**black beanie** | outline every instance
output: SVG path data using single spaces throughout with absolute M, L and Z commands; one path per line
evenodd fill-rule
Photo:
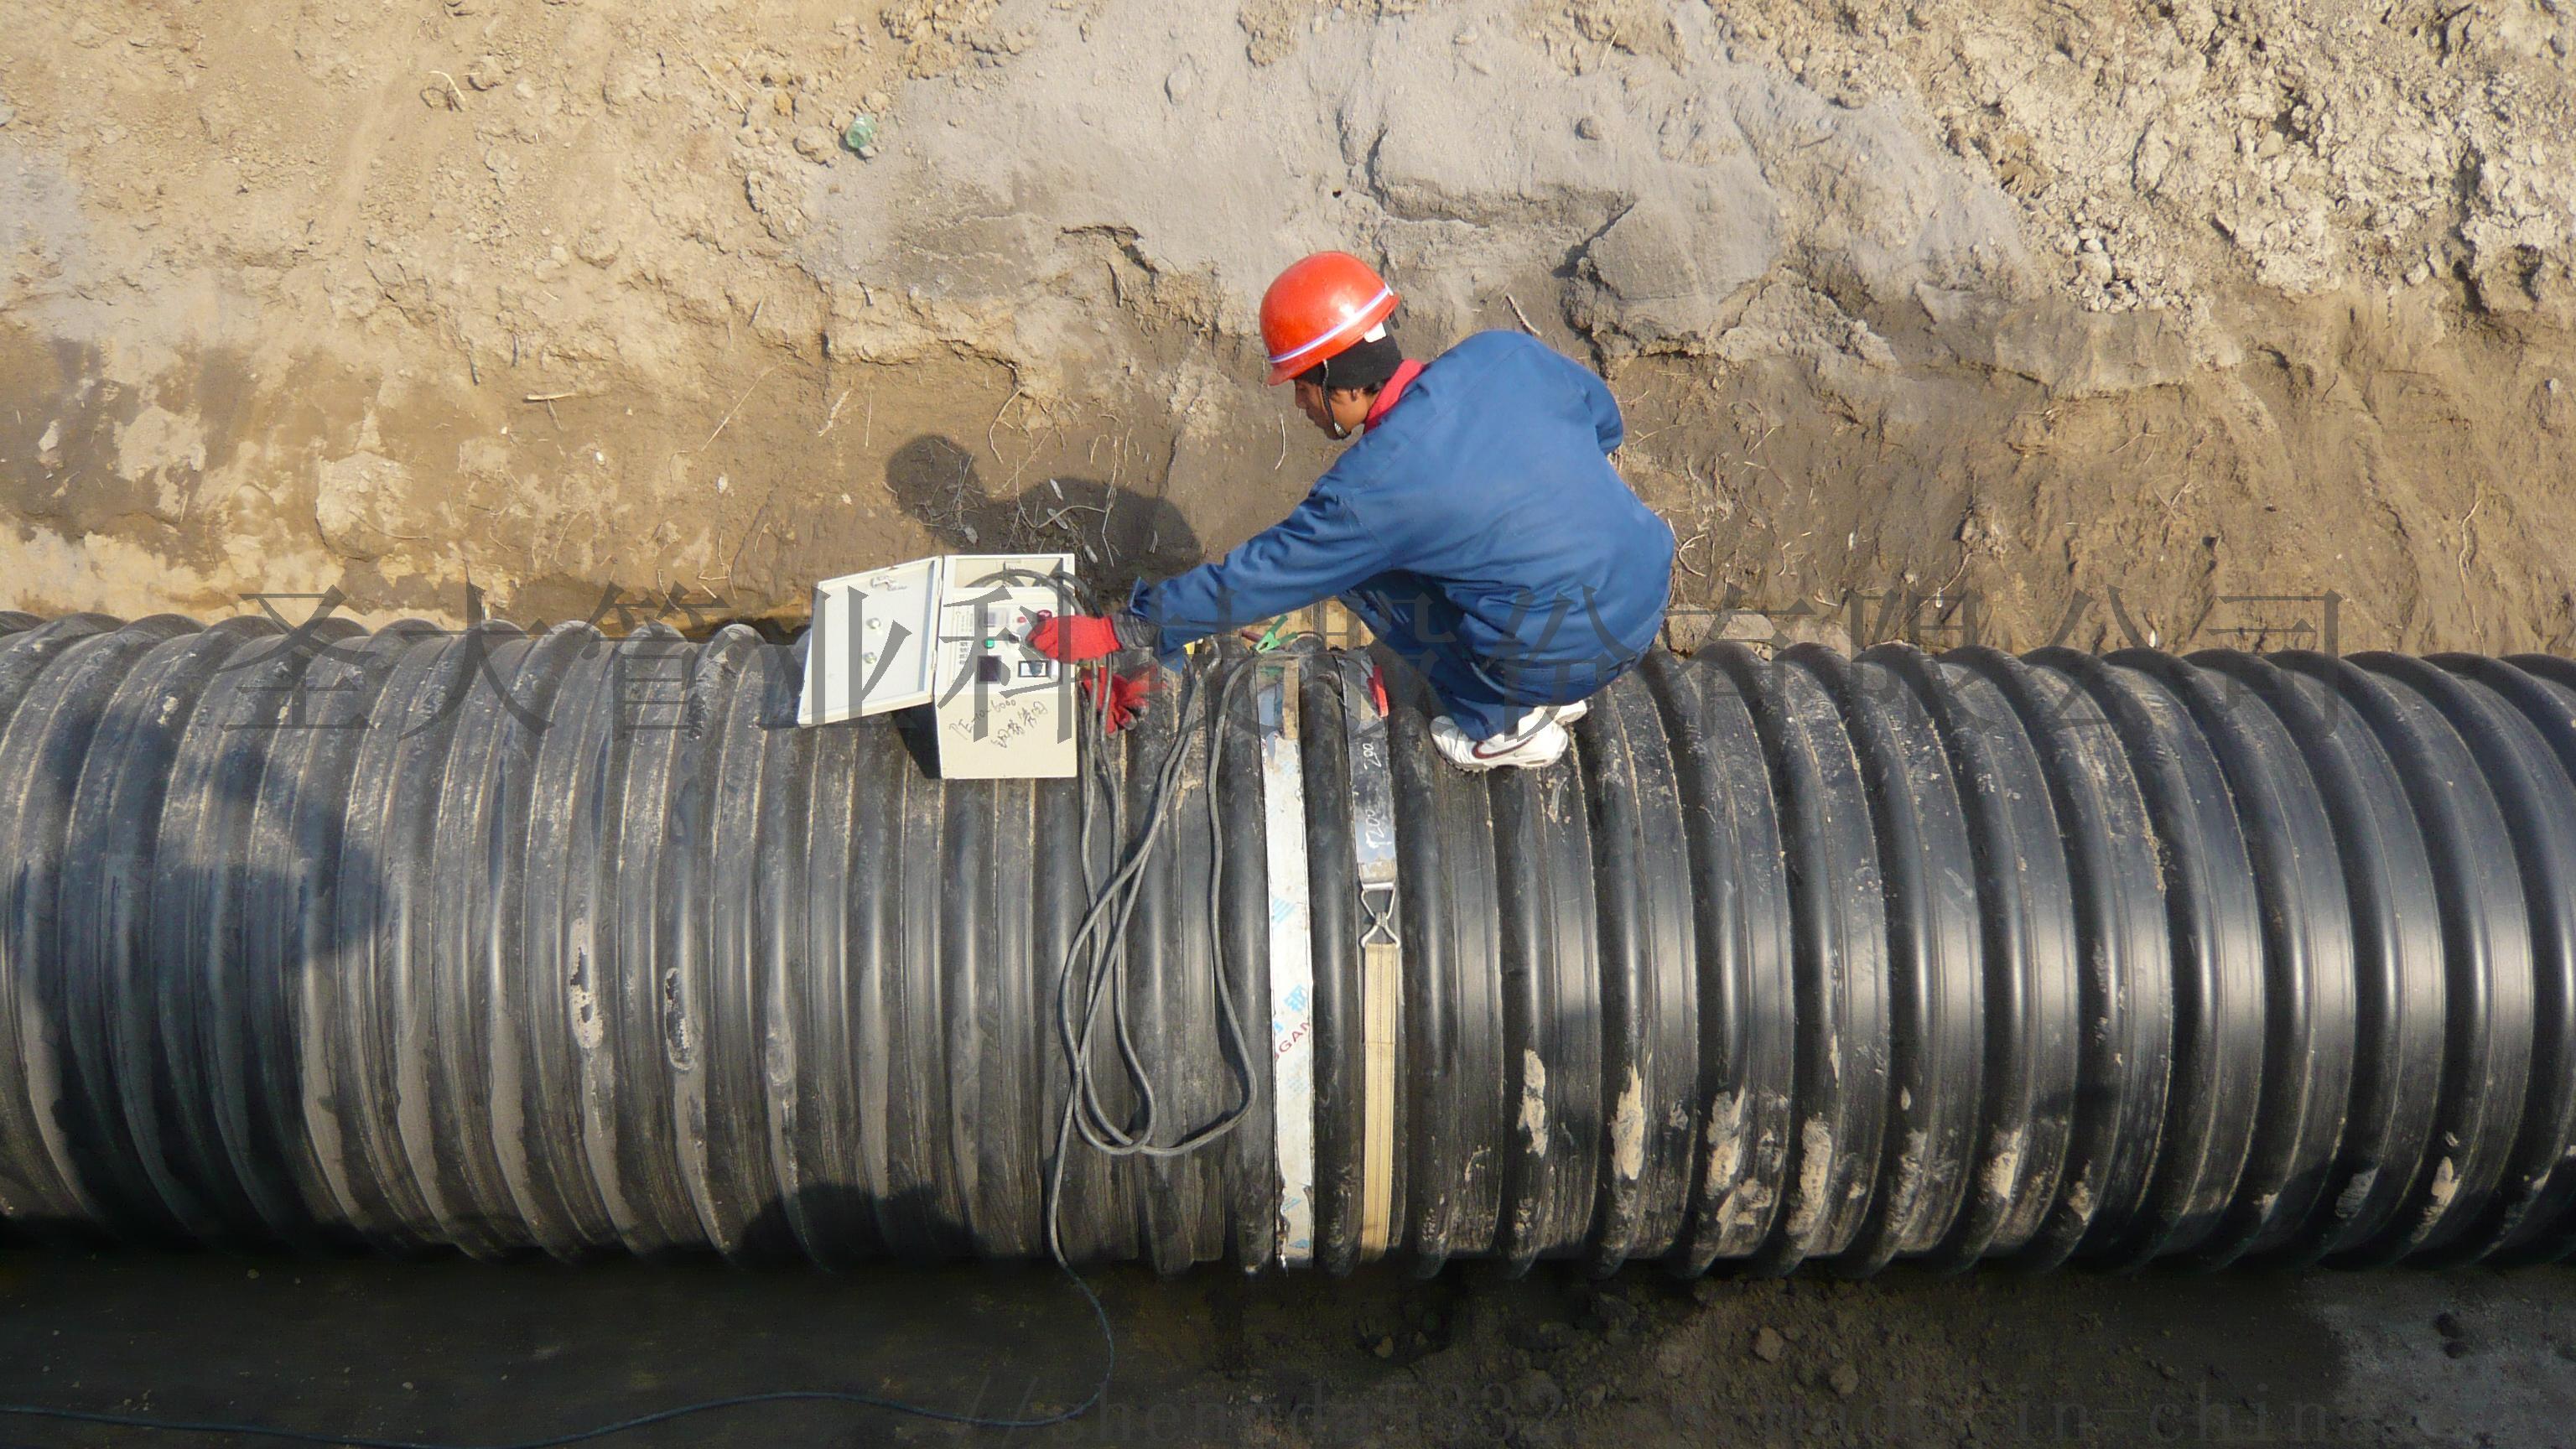
M 1389 381 L 1404 360 L 1402 349 L 1390 334 L 1372 340 L 1363 340 L 1299 375 L 1297 380 L 1325 387 L 1367 390 L 1379 388 Z

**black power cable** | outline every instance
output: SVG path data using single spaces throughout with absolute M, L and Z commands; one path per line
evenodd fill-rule
M 1223 844 L 1215 785 L 1224 756 L 1227 718 L 1253 672 L 1245 660 L 1189 671 L 1180 692 L 1174 736 L 1155 772 L 1144 827 L 1104 882 L 1093 868 L 1097 806 L 1106 803 L 1113 838 L 1121 824 L 1118 777 L 1101 708 L 1081 709 L 1092 768 L 1083 781 L 1080 805 L 1085 878 L 1094 898 L 1059 973 L 1059 1022 L 1073 1078 L 1048 1179 L 1047 1217 L 1050 1254 L 1082 1294 L 1100 1329 L 1105 1359 L 1091 1393 L 1067 1409 L 1039 1416 L 1009 1417 L 964 1413 L 853 1390 L 776 1390 L 712 1398 L 547 1437 L 485 1445 L 330 1434 L 223 1420 L 193 1420 L 0 1402 L 0 1417 L 31 1418 L 163 1433 L 192 1433 L 354 1449 L 559 1449 L 676 1421 L 747 1407 L 791 1403 L 843 1403 L 971 1428 L 1032 1429 L 1066 1423 L 1086 1414 L 1105 1398 L 1115 1373 L 1117 1340 L 1104 1305 L 1064 1253 L 1060 1229 L 1064 1163 L 1074 1137 L 1111 1156 L 1175 1157 L 1222 1139 L 1249 1115 L 1254 1098 L 1247 1029 L 1225 969 L 1222 932 L 1215 932 L 1222 890 Z M 1237 1102 L 1217 1118 L 1168 1142 L 1156 1143 L 1161 1114 L 1124 1010 L 1126 935 L 1144 870 L 1160 841 L 1190 746 L 1192 705 L 1207 693 L 1206 676 L 1223 672 L 1209 713 L 1208 804 L 1211 838 L 1208 918 L 1217 943 L 1213 956 L 1223 1051 L 1240 1088 Z M 1092 1046 L 1105 998 L 1124 1073 L 1140 1104 L 1124 1123 L 1113 1121 L 1100 1099 L 1092 1068 Z M 1078 978 L 1084 1005 L 1077 1025 L 1074 1003 Z
M 1058 978 L 1058 1026 L 1071 1077 L 1048 1184 L 1049 1252 L 1069 1271 L 1060 1232 L 1064 1169 L 1075 1136 L 1109 1157 L 1176 1158 L 1199 1150 L 1227 1136 L 1250 1114 L 1255 1098 L 1248 1026 L 1229 979 L 1220 920 L 1225 845 L 1217 792 L 1226 747 L 1227 723 L 1238 697 L 1255 673 L 1247 661 L 1218 659 L 1184 677 L 1173 738 L 1154 774 L 1143 827 L 1105 882 L 1096 875 L 1093 841 L 1100 807 L 1105 804 L 1113 837 L 1120 834 L 1120 798 L 1101 710 L 1083 710 L 1094 769 L 1082 781 L 1080 850 L 1093 903 L 1078 927 Z M 1206 796 L 1210 829 L 1208 904 L 1214 994 L 1219 1010 L 1220 1048 L 1237 1086 L 1236 1101 L 1208 1123 L 1165 1135 L 1161 1105 L 1130 1029 L 1127 1010 L 1127 934 L 1148 864 L 1172 815 L 1172 796 L 1186 763 L 1192 730 L 1192 706 L 1209 691 L 1208 679 L 1222 674 L 1206 716 L 1209 729 Z M 1119 1121 L 1101 1095 L 1094 1049 L 1104 1010 L 1134 1109 Z

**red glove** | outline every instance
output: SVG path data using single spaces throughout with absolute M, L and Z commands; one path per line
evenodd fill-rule
M 1373 665 L 1368 682 L 1368 687 L 1372 701 L 1381 717 L 1391 715 L 1391 708 L 1382 665 Z
M 1028 647 L 1061 663 L 1077 664 L 1099 659 L 1118 652 L 1121 646 L 1114 623 L 1108 617 L 1040 614 L 1036 618 L 1026 641 Z
M 1080 679 L 1082 691 L 1102 712 L 1106 733 L 1116 734 L 1133 722 L 1142 712 L 1149 696 L 1162 687 L 1161 672 L 1157 669 L 1146 669 L 1125 675 L 1111 674 L 1104 670 L 1086 670 Z

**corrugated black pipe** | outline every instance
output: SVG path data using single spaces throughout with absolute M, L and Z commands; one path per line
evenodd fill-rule
M 1220 779 L 1189 770 L 1129 937 L 1130 1017 L 1176 1130 L 1227 1107 L 1212 971 L 1266 1016 L 1275 949 L 1307 943 L 1311 1050 L 1312 1168 L 1283 1168 L 1280 1097 L 1266 1063 L 1245 1126 L 1192 1160 L 1069 1160 L 1061 1221 L 1074 1257 L 1346 1267 L 1382 1252 L 1428 1268 L 1460 1255 L 1872 1270 L 1896 1257 L 2053 1263 L 2558 1259 L 2575 1247 L 2576 665 L 2544 658 L 1919 652 L 1654 657 L 1598 700 L 1566 765 L 1475 778 L 1434 758 L 1420 692 L 1399 688 L 1384 742 L 1349 661 L 1308 653 L 1239 696 Z M 1087 902 L 1073 782 L 939 783 L 892 723 L 795 730 L 796 656 L 735 628 L 697 645 L 657 632 L 385 629 L 0 617 L 0 1210 L 12 1231 L 575 1253 L 707 1246 L 732 1254 L 1035 1256 L 1067 1071 L 1054 1031 L 1056 972 Z M 1131 804 L 1176 728 L 1168 704 L 1124 740 Z M 1393 807 L 1393 877 L 1364 868 L 1372 794 Z M 1300 843 L 1311 932 L 1273 933 L 1298 893 L 1270 873 Z

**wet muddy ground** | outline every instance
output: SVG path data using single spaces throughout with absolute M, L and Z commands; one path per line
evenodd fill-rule
M 2113 1276 L 1891 1273 L 1870 1282 L 1677 1280 L 1635 1267 L 1603 1283 L 1557 1264 L 1518 1280 L 1464 1264 L 1424 1283 L 1400 1273 L 1247 1279 L 1219 1268 L 1165 1281 L 1134 1269 L 1094 1275 L 1117 1336 L 1118 1368 L 1106 1403 L 1071 1425 L 1025 1433 L 951 1427 L 856 1406 L 793 1404 L 732 1409 L 619 1437 L 628 1446 L 1011 1442 L 1039 1444 L 1986 1444 L 2553 1445 L 2576 1440 L 2576 1281 L 2560 1270 Z M 1097 1323 L 1062 1275 L 1040 1268 L 733 1269 L 711 1261 L 562 1265 L 14 1252 L 0 1256 L 0 1397 L 87 1409 L 249 1421 L 306 1431 L 485 1444 L 535 1439 L 708 1397 L 800 1387 L 851 1389 L 1000 1418 L 1048 1412 L 1081 1400 L 1104 1362 Z M 18 1420 L 0 1427 L 10 1446 L 273 1443 Z

